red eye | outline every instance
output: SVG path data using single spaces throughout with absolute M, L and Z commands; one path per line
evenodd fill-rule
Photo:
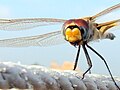
M 89 23 L 82 19 L 71 19 L 69 20 L 68 20 L 64 23 L 63 28 L 67 28 L 67 27 L 72 25 L 73 27 L 75 25 L 79 27 L 81 26 L 85 28 L 89 28 L 88 24 Z
M 66 26 L 72 23 L 74 21 L 71 19 L 69 20 L 67 20 L 64 24 L 63 26 Z
M 82 19 L 75 19 L 75 21 L 74 21 L 76 25 L 80 27 L 81 26 L 85 28 L 89 28 L 88 24 L 89 23 Z

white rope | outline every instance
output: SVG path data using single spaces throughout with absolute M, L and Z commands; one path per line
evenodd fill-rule
M 3 89 L 9 89 L 13 88 L 22 89 L 26 89 L 43 90 L 117 90 L 116 87 L 110 77 L 102 75 L 87 74 L 85 77 L 85 79 L 81 80 L 81 76 L 79 72 L 75 71 L 60 71 L 54 70 L 37 65 L 22 65 L 17 63 L 5 62 L 0 62 L 0 88 Z M 114 77 L 118 85 L 120 86 L 120 77 Z

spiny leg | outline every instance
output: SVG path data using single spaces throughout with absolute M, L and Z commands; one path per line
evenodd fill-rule
M 89 67 L 89 68 L 93 66 L 92 65 L 91 59 L 87 59 L 87 63 Z M 91 74 L 91 70 L 89 70 L 89 74 Z M 87 51 L 87 49 L 85 50 Z M 88 53 L 89 52 L 87 52 L 87 53 Z M 89 56 L 89 58 L 90 58 L 90 57 Z
M 80 52 L 80 48 L 81 46 L 79 44 L 77 54 L 74 66 L 74 69 L 72 70 L 75 70 L 77 66 L 78 61 Z
M 92 63 L 91 62 L 91 58 L 90 60 L 88 59 L 87 58 L 87 63 L 90 68 Z M 91 70 L 89 70 L 89 74 L 91 74 Z M 87 49 L 86 50 L 87 52 Z M 90 57 L 89 56 L 89 58 L 90 58 Z
M 92 63 L 89 55 L 87 50 L 85 46 L 85 44 L 82 45 L 87 61 L 87 62 L 89 66 L 89 67 L 83 74 L 82 80 L 83 79 L 84 79 L 85 74 L 90 71 L 90 70 L 92 67 Z
M 106 66 L 111 77 L 111 78 L 118 89 L 120 90 L 120 88 L 117 84 L 115 80 L 116 79 L 114 79 L 112 74 L 106 61 L 97 51 L 96 53 L 96 49 L 95 51 L 91 46 L 90 47 L 87 43 L 86 46 L 99 56 L 104 62 Z

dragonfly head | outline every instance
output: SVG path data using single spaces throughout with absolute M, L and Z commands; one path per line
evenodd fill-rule
M 72 44 L 75 45 L 80 45 L 86 38 L 87 33 L 89 26 L 88 28 L 88 24 L 85 20 L 81 19 L 72 19 L 68 20 L 64 23 L 63 28 L 63 33 L 65 37 L 65 41 L 66 40 Z

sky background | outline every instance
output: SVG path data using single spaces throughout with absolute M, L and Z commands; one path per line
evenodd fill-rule
M 113 5 L 120 3 L 120 0 L 58 0 L 8 0 L 1 0 L 0 3 L 0 18 L 51 18 L 59 18 L 66 19 L 77 18 L 94 15 L 99 12 Z M 51 61 L 55 61 L 60 64 L 61 64 L 65 61 L 69 61 L 74 62 L 75 57 L 77 50 L 77 49 L 72 46 L 68 43 L 65 44 L 48 47 L 37 47 L 17 48 L 12 48 L 0 47 L 0 61 L 2 61 L 21 62 L 23 64 L 32 64 L 37 63 L 44 66 L 50 66 Z M 111 41 L 112 40 L 105 40 L 97 42 L 92 43 L 91 46 L 97 50 L 100 54 L 104 56 L 109 65 L 113 75 L 120 76 L 120 51 L 120 33 L 119 29 L 115 30 L 111 30 L 116 36 L 115 40 Z M 25 36 L 30 36 L 37 35 L 58 30 L 61 30 L 61 25 L 55 25 L 57 26 L 41 27 L 24 31 L 0 31 L 0 37 L 1 39 Z M 93 62 L 93 66 L 92 71 L 94 73 L 104 74 L 108 74 L 108 72 L 104 64 L 101 59 L 98 58 L 95 54 L 88 50 L 90 55 Z M 102 18 L 97 22 L 104 22 L 106 21 L 120 18 L 120 9 L 116 12 L 108 15 L 103 18 Z M 86 59 L 84 55 L 83 51 L 81 51 L 78 67 L 82 69 L 83 71 L 87 69 L 87 66 Z

